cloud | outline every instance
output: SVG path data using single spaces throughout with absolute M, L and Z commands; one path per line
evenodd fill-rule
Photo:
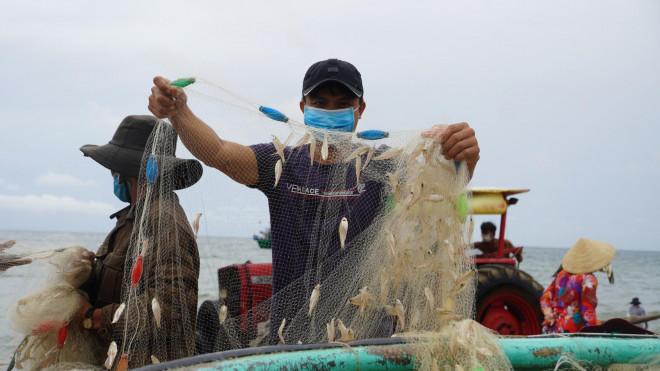
M 0 189 L 10 190 L 11 191 L 15 191 L 19 189 L 18 185 L 11 183 L 2 178 L 0 178 Z
M 49 172 L 48 173 L 41 175 L 36 179 L 34 183 L 41 186 L 60 186 L 83 187 L 89 187 L 98 185 L 94 181 L 88 180 L 82 180 L 73 176 L 66 174 L 60 174 Z
M 95 129 L 99 126 L 109 130 L 109 134 L 112 135 L 116 129 L 118 125 L 126 115 L 120 114 L 111 106 L 94 101 L 88 101 L 87 106 L 88 114 L 94 119 L 90 122 L 94 124 Z
M 19 212 L 37 214 L 67 214 L 100 215 L 108 215 L 115 211 L 116 208 L 109 204 L 95 201 L 80 201 L 68 196 L 58 196 L 45 194 L 43 195 L 26 195 L 22 196 L 4 195 L 0 195 L 0 210 L 6 210 L 14 212 Z

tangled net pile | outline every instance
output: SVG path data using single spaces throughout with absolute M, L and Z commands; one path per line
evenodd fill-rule
M 74 326 L 66 326 L 81 305 L 83 296 L 77 289 L 87 280 L 91 271 L 91 262 L 83 258 L 84 247 L 74 246 L 46 256 L 54 268 L 46 283 L 18 301 L 14 302 L 9 312 L 9 322 L 16 331 L 26 336 L 16 350 L 15 365 L 17 369 L 36 369 L 51 368 L 72 363 L 94 364 L 102 355 L 98 352 L 102 345 L 92 334 Z
M 389 133 L 386 137 L 369 140 L 352 133 L 325 132 L 290 120 L 286 122 L 270 120 L 248 101 L 210 83 L 199 81 L 186 88 L 189 106 L 223 139 L 245 144 L 272 142 L 273 149 L 257 162 L 273 165 L 268 179 L 258 179 L 263 192 L 287 192 L 298 195 L 303 214 L 278 222 L 289 227 L 272 232 L 273 249 L 280 249 L 282 258 L 298 262 L 295 271 L 274 271 L 287 282 L 273 297 L 256 305 L 241 317 L 238 293 L 221 288 L 214 316 L 198 316 L 196 326 L 190 319 L 196 315 L 188 283 L 176 278 L 176 273 L 195 268 L 185 231 L 197 235 L 201 217 L 203 235 L 219 235 L 222 226 L 226 231 L 227 205 L 239 211 L 244 200 L 232 200 L 232 185 L 221 189 L 209 173 L 220 173 L 208 168 L 200 184 L 184 191 L 190 208 L 183 202 L 189 220 L 182 220 L 171 201 L 175 182 L 180 176 L 162 155 L 176 144 L 164 120 L 153 133 L 143 161 L 142 176 L 144 201 L 138 209 L 129 254 L 123 267 L 122 311 L 117 317 L 112 344 L 103 349 L 101 359 L 83 358 L 68 346 L 73 337 L 88 342 L 83 331 L 70 333 L 64 348 L 57 348 L 58 325 L 71 322 L 72 310 L 60 311 L 53 328 L 42 333 L 50 337 L 47 347 L 55 345 L 54 357 L 42 367 L 64 368 L 73 363 L 123 369 L 186 356 L 195 344 L 196 330 L 216 328 L 214 339 L 205 339 L 205 352 L 268 344 L 304 344 L 340 342 L 350 345 L 351 341 L 396 335 L 416 344 L 414 357 L 420 369 L 505 369 L 511 366 L 497 344 L 496 335 L 473 320 L 476 268 L 466 252 L 470 247 L 473 224 L 468 211 L 467 165 L 444 160 L 437 136 L 425 135 L 421 130 Z M 300 162 L 300 155 L 312 166 L 300 171 L 302 178 L 285 177 L 287 167 Z M 230 245 L 202 246 L 200 235 L 199 249 L 208 248 L 218 255 L 231 253 Z M 229 217 L 237 225 L 255 216 L 245 210 Z M 310 236 L 319 243 L 299 250 L 287 249 Z M 245 318 L 259 323 L 260 332 L 245 334 Z M 217 267 L 207 267 L 202 259 L 201 274 L 215 277 Z M 30 338 L 39 322 L 21 329 Z M 34 318 L 37 311 L 29 313 L 16 309 L 16 316 Z M 178 246 L 163 257 L 160 245 Z M 271 221 L 286 212 L 270 209 Z M 31 359 L 22 351 L 16 354 L 25 361 Z M 318 178 L 327 178 L 326 184 L 316 184 Z

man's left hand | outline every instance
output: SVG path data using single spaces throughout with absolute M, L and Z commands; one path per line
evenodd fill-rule
M 480 157 L 480 149 L 474 131 L 466 122 L 461 123 L 453 124 L 448 126 L 442 125 L 435 125 L 421 135 L 426 138 L 434 138 L 440 141 L 442 148 L 442 154 L 446 159 L 459 162 L 465 160 L 469 170 L 470 178 L 472 177 L 474 169 Z

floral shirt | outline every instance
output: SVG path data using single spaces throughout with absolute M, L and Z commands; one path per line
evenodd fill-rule
M 550 308 L 555 315 L 555 323 L 551 325 L 544 323 L 544 333 L 562 333 L 566 332 L 575 333 L 585 326 L 598 325 L 600 324 L 595 311 L 597 304 L 596 292 L 598 284 L 596 277 L 592 273 L 578 274 L 572 274 L 565 271 L 561 270 L 556 276 L 543 294 L 540 301 L 541 308 L 545 314 Z

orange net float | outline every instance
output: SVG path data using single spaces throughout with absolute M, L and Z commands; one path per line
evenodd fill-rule
M 141 277 L 143 268 L 143 257 L 147 249 L 148 245 L 148 239 L 144 239 L 141 253 L 138 257 L 135 263 L 133 268 L 131 277 L 132 281 L 132 288 L 136 287 Z
M 128 370 L 128 355 L 125 353 L 123 353 L 119 362 L 117 366 L 116 371 L 124 371 Z
M 134 265 L 132 273 L 132 287 L 136 287 L 138 282 L 139 282 L 142 272 L 143 266 L 143 255 L 139 255 L 137 260 Z

